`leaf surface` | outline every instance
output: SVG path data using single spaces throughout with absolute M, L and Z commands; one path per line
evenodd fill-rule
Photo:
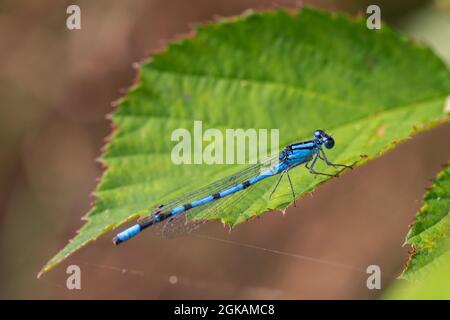
M 45 272 L 87 243 L 128 220 L 147 214 L 157 205 L 231 174 L 241 169 L 243 165 L 175 165 L 171 160 L 171 152 L 176 142 L 170 141 L 173 130 L 185 128 L 192 132 L 195 119 L 202 121 L 203 132 L 214 127 L 224 132 L 228 128 L 279 129 L 280 147 L 295 142 L 310 139 L 313 131 L 320 128 L 334 135 L 336 146 L 326 154 L 334 163 L 359 164 L 378 156 L 413 134 L 448 120 L 448 111 L 444 103 L 450 91 L 450 74 L 448 69 L 428 48 L 414 43 L 386 26 L 379 30 L 368 30 L 363 19 L 353 20 L 345 16 L 307 9 L 292 14 L 281 11 L 248 14 L 197 28 L 193 37 L 170 43 L 166 50 L 157 54 L 141 65 L 137 82 L 119 102 L 111 119 L 117 127 L 101 159 L 107 168 L 95 191 L 96 201 L 78 235 L 43 268 Z M 292 201 L 288 182 L 284 179 L 271 200 L 269 194 L 277 180 L 271 178 L 257 185 L 232 207 L 213 218 L 233 226 L 272 209 L 285 209 Z M 311 176 L 302 166 L 290 171 L 297 195 L 313 191 L 325 178 Z M 319 165 L 316 170 L 332 173 L 334 169 Z

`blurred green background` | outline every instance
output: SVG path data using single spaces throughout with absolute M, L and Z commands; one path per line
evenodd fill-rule
M 120 90 L 130 85 L 135 75 L 132 63 L 143 59 L 172 39 L 189 32 L 193 25 L 214 20 L 218 16 L 236 15 L 248 9 L 295 8 L 307 3 L 325 9 L 364 15 L 368 4 L 378 4 L 381 8 L 382 18 L 420 41 L 430 44 L 440 56 L 450 63 L 450 7 L 447 0 L 437 4 L 427 1 L 324 1 L 209 0 L 51 1 L 4 0 L 0 4 L 0 140 L 0 298 L 21 299 L 135 298 L 140 299 L 175 298 L 208 298 L 368 299 L 380 297 L 401 271 L 408 255 L 403 243 L 408 227 L 419 207 L 424 190 L 450 156 L 450 123 L 413 138 L 382 157 L 322 186 L 313 196 L 302 199 L 296 207 L 245 223 L 230 233 L 219 224 L 208 224 L 194 235 L 169 240 L 161 239 L 151 232 L 122 247 L 113 247 L 110 233 L 80 251 L 39 280 L 35 277 L 42 265 L 71 239 L 83 223 L 80 219 L 88 210 L 93 198 L 89 196 L 102 169 L 94 162 L 111 128 L 104 115 L 112 111 L 110 103 L 121 95 Z M 382 273 L 382 290 L 367 290 L 365 268 L 372 264 L 380 265 Z M 82 271 L 82 291 L 66 289 L 66 266 L 78 264 Z M 78 4 L 81 8 L 82 30 L 66 30 L 66 9 L 69 4 Z M 226 239 L 234 243 L 223 242 L 197 235 Z

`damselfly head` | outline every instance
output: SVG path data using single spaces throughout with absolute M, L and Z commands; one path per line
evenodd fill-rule
M 325 132 L 322 130 L 317 130 L 314 132 L 314 136 L 317 143 L 322 144 L 328 149 L 329 149 L 333 148 L 335 143 L 333 138 Z

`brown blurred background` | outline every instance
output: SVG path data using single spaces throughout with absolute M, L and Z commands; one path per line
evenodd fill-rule
M 102 170 L 94 161 L 110 128 L 104 114 L 111 112 L 110 102 L 120 96 L 119 89 L 129 86 L 136 73 L 130 66 L 177 36 L 188 32 L 193 24 L 214 20 L 214 16 L 228 16 L 238 14 L 247 9 L 294 8 L 303 4 L 297 1 L 237 0 L 211 0 L 49 1 L 3 0 L 0 4 L 0 144 L 0 298 L 74 299 L 81 298 L 145 299 L 170 298 L 284 298 L 294 299 L 329 298 L 345 299 L 379 298 L 383 291 L 367 289 L 365 268 L 371 264 L 380 265 L 382 272 L 382 288 L 386 289 L 400 272 L 407 257 L 407 248 L 401 247 L 408 227 L 420 205 L 420 200 L 431 179 L 450 157 L 450 124 L 445 125 L 415 137 L 384 156 L 321 187 L 315 194 L 300 201 L 298 207 L 288 209 L 286 214 L 274 213 L 241 225 L 230 233 L 219 224 L 209 224 L 193 235 L 166 241 L 149 232 L 123 247 L 113 247 L 110 233 L 80 251 L 38 280 L 36 274 L 49 258 L 65 245 L 83 223 L 80 219 L 89 209 L 90 195 Z M 449 33 L 447 16 L 441 14 L 438 19 L 427 1 L 321 1 L 304 1 L 322 8 L 364 14 L 367 4 L 378 3 L 382 10 L 382 18 L 432 44 L 443 57 L 450 51 L 440 44 Z M 77 3 L 81 8 L 82 30 L 70 31 L 65 28 L 66 6 Z M 82 271 L 82 291 L 66 289 L 66 266 L 78 264 Z M 232 241 L 221 242 L 201 235 Z

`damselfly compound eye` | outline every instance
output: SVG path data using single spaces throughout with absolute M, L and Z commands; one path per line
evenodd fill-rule
M 329 149 L 333 148 L 335 143 L 333 138 L 332 137 L 328 137 L 326 138 L 325 138 L 323 142 L 326 148 Z

